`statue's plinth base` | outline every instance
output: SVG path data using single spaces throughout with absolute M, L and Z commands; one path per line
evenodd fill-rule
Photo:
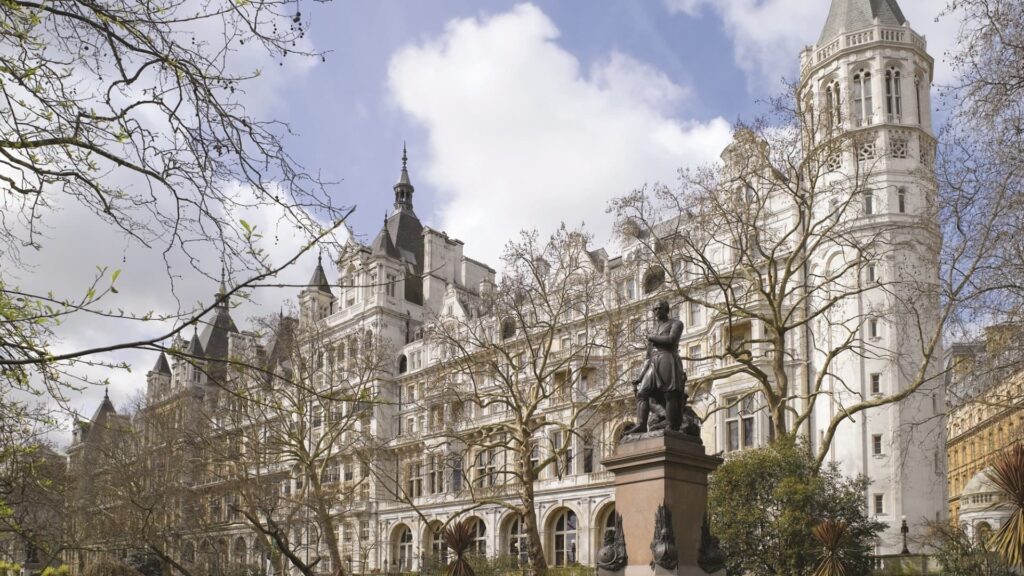
M 623 517 L 623 526 L 629 563 L 623 576 L 706 576 L 705 572 L 698 566 L 698 553 L 700 544 L 702 520 L 707 507 L 707 476 L 723 462 L 720 458 L 707 455 L 702 444 L 697 438 L 674 432 L 656 432 L 624 437 L 615 452 L 603 461 L 603 465 L 615 474 L 615 493 L 616 511 Z M 656 510 L 664 502 L 671 512 L 672 521 L 679 558 L 679 566 L 672 571 L 657 567 L 654 571 L 650 566 L 652 558 L 650 547 L 654 534 Z

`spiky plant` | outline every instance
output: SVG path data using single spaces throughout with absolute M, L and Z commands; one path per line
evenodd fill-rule
M 843 560 L 844 556 L 844 540 L 847 528 L 847 523 L 828 519 L 818 524 L 812 528 L 812 533 L 815 539 L 821 544 L 822 550 L 820 555 L 821 561 L 812 576 L 845 576 L 846 572 Z
M 1024 567 L 1024 446 L 1018 444 L 1005 450 L 996 457 L 987 475 L 996 487 L 1004 503 L 1011 508 L 1011 515 L 990 540 L 990 545 L 1003 559 L 1009 566 L 1020 569 Z
M 468 560 L 467 555 L 473 545 L 475 536 L 474 526 L 472 522 L 464 519 L 453 523 L 446 527 L 442 534 L 442 539 L 454 556 L 454 561 L 449 564 L 447 574 L 449 576 L 476 576 Z

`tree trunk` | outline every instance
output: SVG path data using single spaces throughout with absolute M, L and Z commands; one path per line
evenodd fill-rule
M 325 537 L 332 565 L 332 573 L 336 572 L 342 565 L 342 559 L 338 544 L 336 526 L 330 512 L 331 500 L 328 496 L 324 494 L 319 478 L 314 478 L 314 499 L 313 506 L 321 534 Z
M 527 504 L 525 496 L 524 501 L 525 513 L 522 518 L 523 526 L 527 536 L 527 548 L 529 564 L 532 572 L 534 576 L 545 576 L 547 568 L 547 563 L 544 552 L 543 543 L 540 535 L 537 516 L 533 499 L 533 490 L 531 486 L 528 490 L 524 490 L 524 496 L 527 491 L 530 493 L 530 499 Z
M 527 441 L 520 443 L 521 451 L 519 455 L 522 485 L 521 496 L 524 512 L 521 519 L 522 527 L 527 539 L 527 551 L 530 568 L 534 576 L 545 576 L 547 569 L 547 564 L 544 552 L 543 542 L 540 533 L 536 510 L 534 486 L 535 478 L 535 471 L 532 467 L 530 458 L 532 449 L 532 442 L 527 430 Z

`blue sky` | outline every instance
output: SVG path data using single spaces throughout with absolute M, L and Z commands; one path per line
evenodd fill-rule
M 613 252 L 607 201 L 645 184 L 674 182 L 677 169 L 714 161 L 728 142 L 734 120 L 754 118 L 763 109 L 757 102 L 780 91 L 782 76 L 794 77 L 800 48 L 816 41 L 828 11 L 828 0 L 579 0 L 520 2 L 454 0 L 408 1 L 386 0 L 317 2 L 302 0 L 301 9 L 311 28 L 305 41 L 327 53 L 326 61 L 289 58 L 279 63 L 246 49 L 238 54 L 240 64 L 264 71 L 240 98 L 253 114 L 287 121 L 295 133 L 285 141 L 294 157 L 310 171 L 340 182 L 330 190 L 337 202 L 358 207 L 350 224 L 365 240 L 374 237 L 392 203 L 403 141 L 408 144 L 416 210 L 424 223 L 465 241 L 465 254 L 500 269 L 501 246 L 525 227 L 548 233 L 562 221 L 574 226 L 584 223 L 598 245 Z M 32 272 L 20 278 L 29 289 L 72 291 L 89 283 L 97 265 L 125 268 L 109 306 L 139 311 L 191 306 L 212 297 L 220 267 L 217 253 L 202 261 L 204 274 L 182 274 L 171 293 L 160 256 L 127 243 L 96 218 L 72 205 L 47 215 L 47 249 L 33 253 Z M 958 24 L 950 17 L 937 19 L 943 0 L 900 0 L 900 4 L 914 29 L 928 38 L 938 84 L 949 82 L 951 74 L 942 56 L 951 45 Z M 159 325 L 114 325 L 84 318 L 63 324 L 59 349 L 80 349 L 119 335 L 126 340 L 161 332 Z M 103 358 L 132 364 L 133 372 L 87 369 L 93 378 L 110 378 L 110 395 L 118 407 L 144 387 L 144 374 L 156 359 L 152 352 L 124 351 Z M 280 215 L 263 213 L 244 216 L 266 233 L 264 249 L 273 257 L 291 257 L 303 243 L 279 227 Z M 232 313 L 243 328 L 250 316 L 275 313 L 296 295 L 292 290 L 260 291 Z M 317 256 L 311 252 L 279 278 L 282 283 L 302 283 L 309 278 Z M 70 401 L 88 415 L 103 396 L 101 387 L 87 387 Z
M 566 180 L 565 187 L 572 186 L 571 172 L 592 163 L 607 163 L 614 147 L 551 149 L 562 157 L 566 172 L 557 169 L 558 162 L 536 166 L 534 178 L 522 177 L 531 159 L 516 160 L 514 150 L 489 146 L 461 160 L 450 155 L 478 147 L 472 143 L 443 144 L 457 138 L 502 140 L 504 134 L 464 128 L 446 135 L 446 127 L 460 110 L 431 109 L 430 99 L 460 98 L 460 83 L 439 87 L 428 78 L 452 78 L 452 68 L 478 66 L 477 74 L 509 74 L 501 99 L 511 104 L 533 85 L 554 82 L 550 95 L 568 79 L 551 79 L 565 70 L 551 69 L 546 58 L 532 63 L 530 75 L 517 79 L 520 69 L 506 61 L 514 56 L 508 49 L 490 50 L 479 46 L 498 34 L 496 20 L 521 15 L 504 34 L 521 35 L 523 52 L 540 41 L 559 55 L 576 60 L 579 82 L 593 81 L 613 58 L 624 57 L 623 69 L 639 63 L 660 79 L 639 75 L 637 84 L 671 83 L 680 94 L 656 94 L 632 107 L 656 109 L 656 119 L 684 126 L 754 117 L 763 109 L 756 102 L 781 89 L 780 77 L 795 75 L 798 49 L 816 40 L 828 9 L 828 0 L 576 0 L 531 2 L 448 0 L 425 2 L 304 2 L 315 48 L 329 52 L 326 62 L 315 64 L 290 80 L 268 112 L 290 122 L 298 136 L 291 140 L 292 150 L 308 168 L 320 170 L 326 179 L 342 181 L 333 190 L 339 201 L 359 206 L 352 224 L 358 233 L 372 238 L 389 203 L 403 140 L 408 142 L 418 214 L 430 225 L 447 229 L 467 243 L 467 253 L 494 263 L 501 246 L 490 235 L 499 230 L 508 238 L 518 226 L 550 227 L 555 218 L 573 221 L 577 214 L 569 200 L 537 222 L 525 220 L 498 227 L 464 225 L 460 220 L 489 217 L 486 211 L 456 208 L 466 197 L 490 197 L 490 206 L 501 207 L 513 190 L 497 184 L 516 170 L 515 183 L 526 188 L 543 187 L 542 179 Z M 902 0 L 901 5 L 916 30 L 929 36 L 931 51 L 938 61 L 951 40 L 954 22 L 936 22 L 942 1 Z M 673 178 L 662 163 L 639 163 L 607 176 L 619 194 L 641 184 Z M 570 195 L 600 209 L 616 191 L 599 185 L 585 196 Z M 598 241 L 607 240 L 607 222 L 594 209 L 583 211 Z M 395 78 L 397 64 L 412 60 L 408 67 L 442 69 L 423 73 L 427 78 Z M 678 156 L 675 168 L 713 159 L 719 150 Z M 477 107 L 475 102 L 461 103 L 463 111 L 501 115 L 504 102 Z M 463 162 L 482 178 L 476 190 L 455 175 Z M 558 131 L 589 131 L 586 118 L 560 123 Z M 453 55 L 455 48 L 444 44 L 463 42 L 462 50 L 479 53 L 479 61 Z M 410 57 L 409 49 L 441 52 L 439 58 Z M 477 34 L 458 34 L 456 23 L 475 25 Z M 545 19 L 552 28 L 540 39 L 532 35 Z M 547 133 L 539 122 L 535 141 L 561 137 Z M 704 139 L 708 147 L 723 144 L 718 133 Z M 614 104 L 596 109 L 612 115 L 620 108 Z M 624 138 L 624 147 L 648 140 Z M 597 134 L 614 137 L 616 129 L 598 130 Z M 617 91 L 597 81 L 594 88 Z M 939 61 L 937 79 L 946 78 Z M 581 179 L 582 185 L 595 186 L 593 180 Z

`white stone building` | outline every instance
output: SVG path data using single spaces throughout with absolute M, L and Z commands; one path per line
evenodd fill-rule
M 440 316 L 468 314 L 473 302 L 495 282 L 495 270 L 464 255 L 462 242 L 422 224 L 413 209 L 414 191 L 404 157 L 400 179 L 394 187 L 394 207 L 371 244 L 350 243 L 337 262 L 339 278 L 331 283 L 320 265 L 299 297 L 301 322 L 317 323 L 342 353 L 367 332 L 394 347 L 390 373 L 373 384 L 374 399 L 367 430 L 382 443 L 375 455 L 375 474 L 358 504 L 346 511 L 338 541 L 350 572 L 416 570 L 427 557 L 443 553 L 435 528 L 459 512 L 476 519 L 480 551 L 517 556 L 523 552 L 519 521 L 498 505 L 475 507 L 465 485 L 484 481 L 489 472 L 449 447 L 445 425 L 480 426 L 503 415 L 457 406 L 435 385 L 447 368 L 444 352 L 421 338 L 425 324 Z M 935 148 L 929 97 L 933 63 L 923 38 L 912 30 L 894 0 L 834 0 L 818 42 L 800 53 L 799 98 L 830 120 L 827 137 L 840 132 L 858 144 L 855 150 L 829 158 L 830 172 L 856 171 L 867 162 L 872 165 L 859 217 L 850 224 L 851 235 L 884 227 L 891 250 L 863 270 L 869 282 L 886 275 L 898 286 L 900 277 L 938 279 L 937 234 L 933 211 L 935 187 L 931 164 Z M 905 516 L 913 534 L 946 514 L 945 433 L 940 419 L 945 403 L 941 379 L 936 379 L 902 401 L 863 412 L 839 425 L 828 455 L 846 474 L 863 474 L 873 482 L 864 497 L 870 512 L 889 525 L 877 545 L 878 554 L 898 553 L 902 546 L 900 519 Z M 553 466 L 536 483 L 540 530 L 550 564 L 591 564 L 615 504 L 612 479 L 599 463 L 613 448 L 622 424 L 632 416 L 632 400 L 625 391 L 609 401 L 614 413 L 577 438 L 565 465 Z M 894 314 L 866 321 L 858 340 L 859 352 L 836 360 L 826 381 L 828 401 L 816 402 L 801 428 L 815 448 L 830 420 L 847 404 L 904 390 L 922 364 L 920 338 Z M 732 406 L 711 414 L 701 432 L 709 453 L 738 451 L 768 443 L 772 425 L 756 394 L 736 402 L 753 389 L 751 380 L 738 375 L 716 380 L 709 392 L 694 400 L 699 410 L 715 406 Z M 608 277 L 609 295 L 628 317 L 642 319 L 658 292 L 646 272 L 631 264 L 627 245 L 625 257 L 609 257 L 603 248 L 589 252 L 593 266 Z M 699 307 L 679 305 L 675 312 L 687 325 L 680 347 L 683 356 L 711 356 L 724 341 L 757 339 L 763 328 L 753 321 L 727 327 Z M 820 363 L 830 335 L 811 331 L 795 336 L 791 363 L 796 377 L 810 378 Z M 846 303 L 861 318 L 866 310 L 896 310 L 903 295 L 879 288 L 860 291 Z M 241 542 L 243 556 L 256 553 L 241 524 L 223 528 L 225 542 Z M 687 363 L 692 377 L 707 377 L 729 362 L 721 359 Z M 183 378 L 159 362 L 150 385 L 164 387 Z M 236 340 L 225 310 L 218 310 L 221 341 Z M 931 302 L 923 296 L 915 301 L 927 333 Z M 832 255 L 814 264 L 816 273 L 829 270 Z M 559 418 L 559 406 L 552 404 L 550 418 Z

